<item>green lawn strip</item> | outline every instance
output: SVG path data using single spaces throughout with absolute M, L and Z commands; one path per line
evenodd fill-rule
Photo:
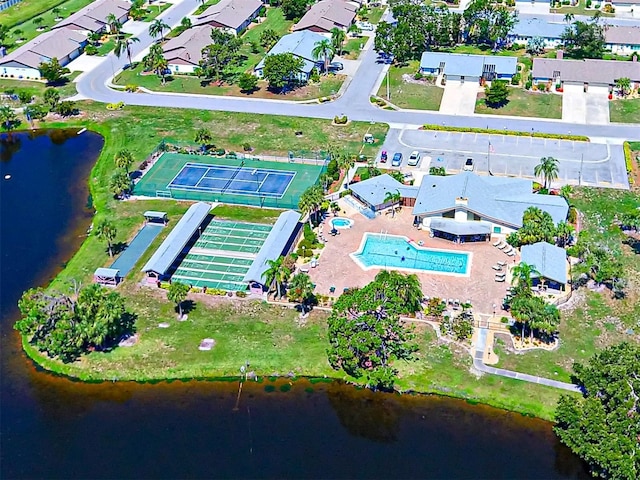
M 601 10 L 597 10 L 594 8 L 587 9 L 585 4 L 585 0 L 580 0 L 578 5 L 574 6 L 564 5 L 559 8 L 550 8 L 550 13 L 556 13 L 565 15 L 568 14 L 572 14 L 577 16 L 581 15 L 586 16 L 594 16 L 596 12 L 600 12 L 601 16 L 606 17 L 614 17 L 616 14 L 606 13 Z M 593 1 L 592 5 L 600 4 L 604 3 L 604 1 Z
M 475 113 L 480 114 L 487 114 L 517 116 L 527 117 L 550 118 L 558 119 L 562 118 L 562 98 L 560 95 L 528 92 L 518 88 L 509 88 L 509 99 L 507 104 L 499 108 L 493 108 L 489 107 L 485 104 L 483 92 L 479 94 L 476 103 Z
M 0 90 L 3 92 L 11 91 L 15 93 L 22 91 L 28 91 L 31 95 L 36 97 L 36 102 L 42 102 L 44 91 L 48 88 L 55 88 L 60 94 L 61 98 L 64 98 L 74 96 L 77 92 L 75 84 L 72 80 L 78 76 L 81 72 L 74 72 L 67 77 L 71 80 L 64 85 L 57 87 L 47 87 L 44 82 L 22 80 L 0 79 Z
M 101 44 L 97 49 L 97 55 L 100 56 L 105 56 L 113 50 L 115 46 L 115 40 L 112 36 L 105 42 L 101 43 Z
M 343 51 L 341 56 L 348 59 L 357 59 L 361 53 L 362 47 L 366 44 L 367 40 L 366 36 L 361 38 L 352 38 L 346 41 L 343 47 Z
M 416 61 L 411 61 L 408 66 L 402 67 L 392 66 L 389 71 L 390 102 L 401 108 L 407 108 L 425 110 L 438 110 L 441 102 L 444 90 L 434 85 L 427 85 L 407 83 L 403 81 L 402 75 L 407 74 L 413 76 L 418 70 L 420 63 Z M 384 79 L 377 93 L 379 97 L 387 99 L 387 83 Z
M 372 7 L 371 9 L 370 7 L 367 16 L 367 21 L 372 24 L 374 24 L 374 25 L 379 23 L 384 12 L 386 8 L 384 7 Z
M 610 120 L 611 122 L 620 123 L 631 123 L 640 124 L 640 98 L 633 99 L 624 99 L 614 100 L 609 102 Z
M 217 219 L 239 221 L 253 223 L 262 223 L 269 224 L 274 223 L 282 212 L 282 210 L 274 209 L 263 209 L 250 207 L 226 205 L 225 204 L 216 206 L 211 212 Z
M 147 9 L 147 14 L 139 21 L 146 22 L 150 22 L 154 20 L 162 13 L 166 10 L 171 7 L 172 3 L 165 3 L 163 4 L 156 4 L 150 5 Z
M 221 0 L 207 0 L 206 2 L 202 4 L 195 10 L 194 15 L 199 15 L 209 8 L 209 7 L 217 4 Z
M 55 2 L 46 0 L 35 2 L 38 8 L 33 10 L 31 2 L 27 5 L 30 12 L 37 12 L 31 15 L 22 17 L 21 23 L 14 23 L 9 20 L 5 20 L 3 16 L 5 13 L 9 14 L 14 8 L 18 8 L 29 0 L 23 0 L 22 2 L 0 13 L 0 23 L 10 26 L 11 31 L 6 41 L 8 42 L 7 49 L 8 53 L 24 44 L 25 42 L 19 44 L 15 42 L 18 38 L 23 38 L 27 41 L 31 40 L 37 36 L 44 32 L 37 31 L 38 26 L 32 22 L 36 18 L 43 18 L 43 23 L 39 26 L 50 28 L 56 24 L 55 15 L 51 10 L 57 6 L 60 10 L 59 17 L 66 18 L 94 1 L 95 0 L 69 0 L 61 2 Z M 16 28 L 23 32 L 19 35 L 15 35 Z M 40 9 L 41 4 L 47 4 L 47 8 Z
M 508 49 L 499 50 L 495 52 L 492 50 L 490 46 L 464 45 L 456 45 L 458 46 L 438 49 L 437 51 L 464 54 L 485 55 L 508 56 L 513 56 L 520 57 L 526 54 L 525 48 L 519 48 L 514 50 Z

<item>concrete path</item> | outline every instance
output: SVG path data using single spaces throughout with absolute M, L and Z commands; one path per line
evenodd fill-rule
M 440 106 L 439 112 L 452 115 L 473 115 L 475 110 L 475 105 L 478 88 L 478 84 L 474 82 L 464 82 L 448 80 L 444 88 L 444 92 Z
M 586 96 L 586 115 L 585 122 L 588 124 L 602 125 L 603 124 L 609 124 L 609 98 L 608 100 L 609 91 L 608 87 L 595 87 L 591 86 L 585 94 Z
M 586 97 L 584 93 L 584 87 L 581 85 L 571 85 L 565 84 L 563 88 L 562 109 L 562 121 L 577 124 L 586 124 L 587 107 L 586 106 Z
M 488 329 L 482 328 L 478 330 L 476 349 L 473 358 L 474 367 L 480 371 L 491 374 L 519 380 L 565 390 L 578 393 L 581 392 L 580 388 L 576 385 L 540 377 L 499 368 L 492 367 L 485 364 L 483 360 L 485 353 Z

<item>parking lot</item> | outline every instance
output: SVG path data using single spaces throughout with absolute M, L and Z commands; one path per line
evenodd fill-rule
M 400 169 L 405 170 L 413 168 L 407 166 L 407 160 L 412 150 L 418 150 L 422 157 L 417 169 L 426 173 L 430 166 L 443 166 L 450 175 L 461 171 L 467 158 L 473 158 L 474 170 L 478 173 L 526 178 L 535 179 L 534 169 L 542 157 L 549 156 L 559 159 L 559 178 L 553 182 L 553 187 L 565 184 L 618 188 L 628 188 L 628 183 L 622 146 L 596 143 L 501 135 L 492 135 L 468 133 L 391 129 L 381 150 L 387 150 L 390 160 L 395 152 L 401 152 L 404 158 Z M 383 166 L 390 167 L 390 161 Z

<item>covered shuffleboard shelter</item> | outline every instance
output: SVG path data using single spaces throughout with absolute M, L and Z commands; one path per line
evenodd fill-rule
M 101 267 L 96 269 L 94 273 L 94 282 L 104 286 L 117 286 L 121 279 L 119 269 Z
M 168 217 L 166 212 L 154 211 L 149 210 L 143 213 L 146 223 L 161 223 L 165 226 L 168 222 Z

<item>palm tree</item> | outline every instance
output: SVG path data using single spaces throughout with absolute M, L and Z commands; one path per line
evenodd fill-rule
M 131 179 L 128 173 L 122 168 L 118 168 L 113 174 L 110 180 L 109 186 L 114 195 L 119 198 L 131 190 Z
M 55 18 L 59 18 L 60 16 L 61 11 L 60 8 L 56 7 L 52 9 L 52 12 L 55 17 Z
M 171 28 L 161 19 L 157 19 L 149 26 L 149 34 L 154 38 L 161 35 L 161 41 L 164 41 L 163 33 L 165 29 L 169 30 Z
M 274 260 L 266 260 L 269 267 L 262 276 L 265 280 L 265 285 L 269 286 L 276 282 L 277 296 L 281 298 L 282 296 L 282 285 L 288 278 L 291 273 L 289 269 L 284 264 L 284 257 L 281 256 Z
M 289 283 L 287 296 L 291 300 L 299 304 L 303 314 L 306 313 L 306 307 L 313 294 L 314 286 L 308 274 L 304 273 L 299 273 L 294 275 Z
M 117 168 L 124 169 L 125 173 L 129 173 L 131 165 L 133 164 L 133 155 L 127 148 L 119 150 L 114 157 L 114 162 Z
M 539 273 L 534 266 L 523 262 L 521 262 L 512 268 L 512 284 L 514 284 L 519 294 L 523 294 L 526 296 L 531 296 L 532 280 L 531 276 L 538 276 Z
M 211 132 L 205 128 L 200 128 L 196 133 L 195 138 L 195 142 L 201 144 L 201 148 L 204 153 L 207 145 L 210 145 L 213 138 Z
M 107 15 L 106 20 L 107 25 L 109 28 L 110 33 L 114 34 L 118 34 L 119 33 L 122 26 L 121 22 L 118 20 L 114 13 L 111 13 Z
M 348 29 L 347 31 L 354 36 L 357 36 L 361 34 L 363 32 L 362 31 L 359 26 L 355 23 L 353 23 Z
M 157 44 L 152 44 L 150 48 L 149 53 L 143 58 L 143 62 L 144 66 L 147 71 L 153 71 L 162 78 L 162 84 L 165 85 L 165 73 L 168 67 L 168 63 L 166 59 L 161 45 Z
M 569 24 L 570 23 L 575 19 L 575 15 L 572 13 L 566 13 L 564 16 L 564 21 Z
M 312 53 L 313 58 L 316 60 L 323 58 L 324 60 L 324 73 L 327 74 L 330 59 L 329 57 L 334 55 L 335 51 L 331 42 L 328 38 L 315 43 Z
M 343 44 L 346 38 L 346 33 L 341 29 L 337 27 L 331 28 L 331 41 L 333 48 L 337 55 L 341 55 L 342 51 Z
M 558 178 L 559 168 L 559 161 L 553 157 L 542 157 L 539 164 L 535 166 L 534 170 L 534 174 L 543 178 L 544 184 L 544 189 L 547 189 L 548 185 L 554 180 Z
M 631 88 L 631 82 L 630 78 L 626 77 L 624 77 L 615 80 L 615 85 L 618 89 L 624 98 L 625 97 L 626 97 Z
M 177 304 L 180 319 L 183 318 L 182 304 L 186 298 L 188 293 L 190 289 L 189 285 L 180 282 L 174 281 L 171 284 L 167 293 L 167 298 L 173 302 Z
M 131 53 L 131 45 L 140 41 L 139 38 L 135 37 L 128 38 L 123 36 L 119 36 L 115 43 L 114 50 L 115 54 L 119 59 L 122 53 L 126 51 L 130 66 L 132 64 Z
M 402 299 L 399 303 L 402 307 L 402 313 L 414 313 L 420 310 L 423 295 L 420 282 L 416 274 L 405 275 L 396 271 L 382 270 L 375 276 L 375 281 L 383 284 L 388 295 L 394 295 Z
M 384 203 L 390 203 L 392 207 L 392 217 L 396 216 L 395 215 L 395 210 L 394 206 L 401 201 L 401 195 L 398 189 L 394 191 L 390 191 L 386 192 L 383 202 Z
M 347 171 L 355 165 L 355 158 L 347 154 L 341 154 L 338 159 L 338 165 L 340 169 Z
M 558 241 L 562 247 L 566 246 L 570 238 L 575 232 L 574 228 L 570 224 L 565 221 L 562 221 L 557 224 L 556 231 L 556 237 Z
M 573 187 L 570 185 L 563 185 L 560 189 L 560 196 L 562 196 L 568 203 L 573 192 Z
M 113 255 L 112 244 L 115 239 L 117 232 L 115 225 L 110 221 L 106 219 L 102 219 L 97 225 L 95 229 L 95 234 L 97 238 L 103 241 L 106 241 L 110 257 L 114 256 Z

